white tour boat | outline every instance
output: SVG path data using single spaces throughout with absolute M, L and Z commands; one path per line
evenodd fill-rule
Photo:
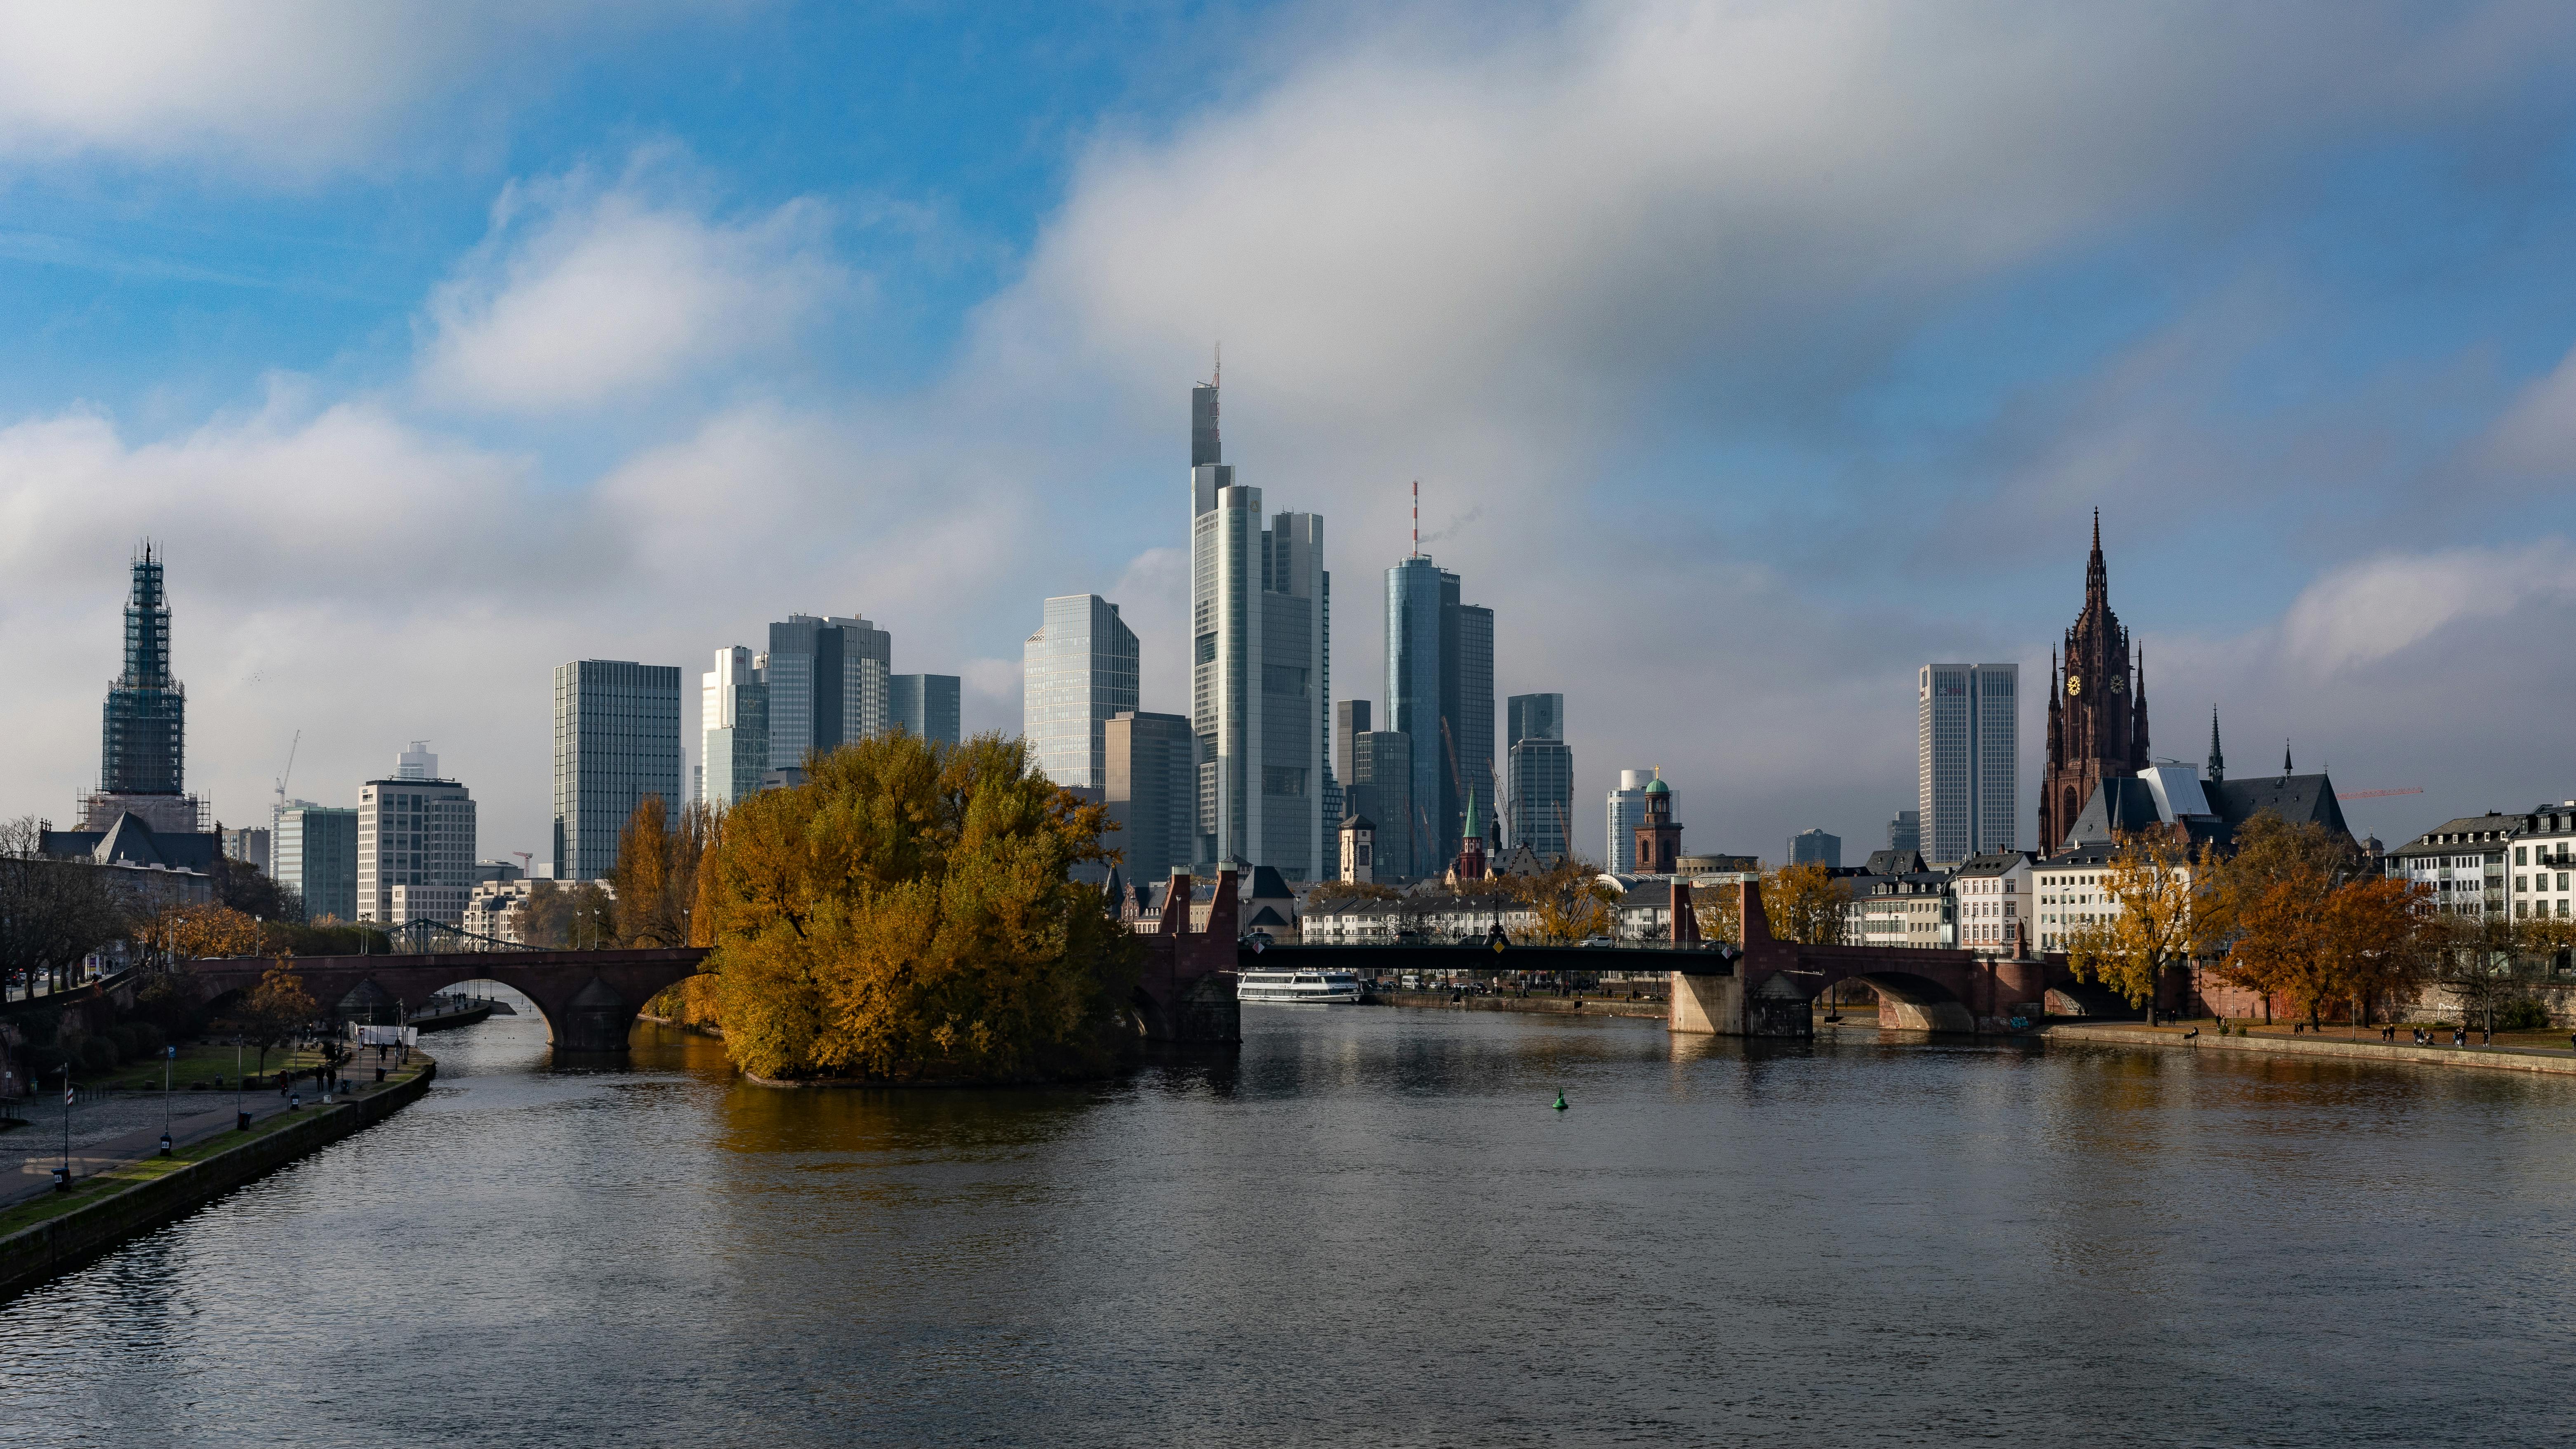
M 1244 969 L 1238 975 L 1238 1000 L 1245 1003 L 1358 1004 L 1363 990 L 1357 974 L 1348 970 Z

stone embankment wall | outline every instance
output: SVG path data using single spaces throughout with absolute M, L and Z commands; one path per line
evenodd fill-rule
M 75 1266 L 121 1242 L 183 1214 L 240 1185 L 380 1121 L 425 1095 L 435 1075 L 434 1062 L 427 1070 L 386 1090 L 350 1102 L 310 1109 L 312 1116 L 170 1173 L 105 1197 L 0 1240 L 0 1302 Z
M 2038 1033 L 2051 1043 L 2094 1043 L 2268 1055 L 2576 1076 L 2576 1056 L 2493 1049 L 2462 1049 L 2445 1046 L 2416 1046 L 2409 1042 L 2347 1041 L 2316 1037 L 2218 1036 L 2206 1031 L 2188 1040 L 2176 1031 L 2102 1025 L 2051 1024 Z
M 1447 991 L 1397 991 L 1374 993 L 1368 997 L 1368 1003 L 1396 1006 L 1596 1016 L 1629 1016 L 1663 1020 L 1670 1009 L 1664 999 L 1626 1000 L 1599 994 L 1560 997 L 1465 994 L 1460 1000 Z

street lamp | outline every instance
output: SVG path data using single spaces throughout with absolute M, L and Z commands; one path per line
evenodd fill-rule
M 55 1171 L 55 1185 L 58 1191 L 68 1191 L 71 1185 L 71 1169 L 69 1161 L 70 1133 L 70 1111 L 74 1094 L 70 1073 L 70 1065 L 67 1061 L 63 1068 L 64 1084 L 63 1107 L 63 1120 L 64 1130 L 62 1163 Z
M 160 1140 L 160 1155 L 167 1156 L 171 1154 L 172 1148 L 170 1095 L 171 1078 L 175 1056 L 175 1046 L 165 1045 L 165 1089 L 164 1093 L 165 1115 L 165 1128 Z

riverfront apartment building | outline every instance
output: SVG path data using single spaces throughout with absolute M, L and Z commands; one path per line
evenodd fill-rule
M 765 657 L 739 645 L 715 651 L 714 668 L 702 676 L 700 800 L 716 810 L 728 809 L 739 800 L 757 792 L 769 767 L 768 688 L 765 679 Z
M 2576 876 L 2576 801 L 2546 802 L 2524 813 L 2496 813 L 2447 821 L 2389 854 L 2387 872 L 2423 886 L 2431 905 L 2442 914 L 2482 919 L 2564 918 L 2576 914 L 2570 883 Z
M 1417 552 L 1386 571 L 1388 728 L 1408 735 L 1412 745 L 1415 875 L 1436 874 L 1461 844 L 1469 790 L 1490 803 L 1496 796 L 1492 610 L 1462 603 L 1460 578 Z
M 554 774 L 552 841 L 553 878 L 560 880 L 595 880 L 615 867 L 620 832 L 644 797 L 656 794 L 668 804 L 682 801 L 681 669 L 626 661 L 582 660 L 555 667 Z
M 1197 795 L 1193 859 L 1204 870 L 1231 859 L 1272 868 L 1288 882 L 1317 881 L 1329 873 L 1337 842 L 1326 816 L 1330 609 L 1321 515 L 1285 512 L 1265 517 L 1261 489 L 1235 484 L 1232 467 L 1221 460 L 1217 386 L 1208 383 L 1192 390 L 1191 706 Z
M 392 777 L 364 782 L 357 812 L 357 919 L 391 925 L 426 919 L 453 925 L 461 924 L 468 897 L 477 880 L 476 805 L 465 785 L 439 776 L 437 756 L 417 741 L 401 754 Z
M 359 892 L 359 839 L 358 810 L 344 807 L 327 807 L 298 799 L 274 808 L 270 830 L 272 875 L 283 887 L 301 896 L 308 920 L 333 919 L 344 922 L 357 919 Z
M 1173 871 L 1190 868 L 1196 803 L 1192 724 L 1187 716 L 1129 710 L 1121 712 L 1103 724 L 1103 801 L 1110 819 L 1120 827 L 1109 843 L 1123 854 L 1123 876 L 1129 883 L 1146 884 L 1167 881 Z
M 1105 726 L 1113 717 L 1139 709 L 1139 642 L 1120 617 L 1118 606 L 1095 594 L 1054 597 L 1043 601 L 1041 628 L 1024 643 L 1024 735 L 1039 769 L 1057 785 L 1103 789 L 1108 771 Z
M 1934 866 L 1952 866 L 1983 852 L 2014 849 L 2018 806 L 2018 666 L 2014 664 L 1929 664 L 1918 673 L 1918 809 L 1920 850 Z
M 1542 861 L 1554 861 L 1572 853 L 1573 757 L 1565 738 L 1564 696 L 1560 693 L 1514 695 L 1507 700 L 1508 844 L 1516 848 L 1527 844 Z
M 889 676 L 890 723 L 928 741 L 953 745 L 962 741 L 961 677 L 926 673 Z

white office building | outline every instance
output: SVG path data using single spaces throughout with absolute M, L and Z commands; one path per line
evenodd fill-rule
M 700 800 L 715 810 L 728 809 L 738 800 L 758 792 L 763 774 L 769 769 L 768 689 L 764 677 L 765 657 L 743 646 L 732 646 L 715 652 L 713 669 L 702 675 Z
M 1057 785 L 1097 789 L 1106 787 L 1108 770 L 1104 728 L 1112 718 L 1139 710 L 1139 641 L 1120 617 L 1119 606 L 1093 594 L 1049 598 L 1043 603 L 1041 627 L 1024 645 L 1024 735 L 1039 769 Z
M 357 815 L 357 919 L 393 926 L 420 919 L 459 925 L 477 874 L 476 806 L 465 785 L 439 776 L 437 756 L 417 741 L 401 755 L 391 777 L 363 783 Z
M 1918 674 L 1918 807 L 1921 853 L 1935 867 L 1950 867 L 1982 853 L 2015 849 L 2018 807 L 2017 664 L 1929 664 Z
M 1194 862 L 1205 871 L 1231 859 L 1273 868 L 1292 884 L 1323 879 L 1335 866 L 1337 822 L 1326 819 L 1329 676 L 1329 576 L 1324 567 L 1322 518 L 1316 514 L 1282 513 L 1265 518 L 1261 489 L 1234 484 L 1232 467 L 1222 463 L 1217 430 L 1217 389 L 1212 383 L 1192 390 L 1192 722 L 1198 797 Z
M 1629 769 L 1620 771 L 1620 785 L 1608 795 L 1607 839 L 1604 856 L 1609 873 L 1622 876 L 1636 873 L 1635 829 L 1644 822 L 1646 811 L 1646 786 L 1656 779 L 1656 772 L 1650 769 Z

